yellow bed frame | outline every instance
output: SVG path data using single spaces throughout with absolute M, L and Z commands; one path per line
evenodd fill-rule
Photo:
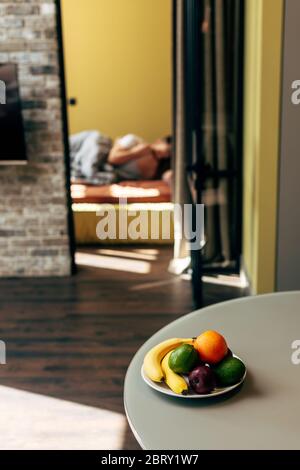
M 169 245 L 174 242 L 174 205 L 171 203 L 135 203 L 127 205 L 99 204 L 73 204 L 73 209 L 76 241 L 78 245 L 115 245 L 142 244 Z M 116 227 L 109 235 L 103 228 L 105 224 L 109 220 L 109 227 Z M 132 235 L 132 228 L 137 228 L 138 238 Z M 121 224 L 125 229 L 122 234 L 120 231 Z

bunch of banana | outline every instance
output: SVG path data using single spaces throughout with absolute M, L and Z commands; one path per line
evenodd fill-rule
M 165 382 L 172 391 L 177 394 L 187 394 L 188 392 L 188 386 L 186 382 L 183 377 L 175 373 L 169 366 L 169 359 L 173 351 L 170 351 L 164 358 L 162 362 L 162 369 L 165 375 Z
M 162 365 L 162 361 L 169 352 L 171 352 L 178 347 L 184 344 L 193 344 L 194 340 L 190 338 L 186 339 L 175 338 L 163 342 L 156 346 L 147 353 L 144 360 L 144 371 L 151 380 L 155 382 L 162 382 L 166 376 L 166 372 L 164 372 Z M 166 365 L 165 365 L 164 369 L 167 370 Z M 178 378 L 182 379 L 179 375 Z M 173 383 L 173 380 L 170 381 Z M 174 374 L 174 372 L 171 373 Z

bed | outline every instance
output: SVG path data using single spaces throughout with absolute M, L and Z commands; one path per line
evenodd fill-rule
M 129 181 L 118 184 L 103 186 L 95 186 L 77 182 L 71 185 L 71 192 L 73 203 L 73 208 L 76 240 L 78 245 L 121 244 L 173 244 L 174 236 L 173 217 L 174 207 L 171 201 L 171 190 L 168 184 L 162 181 Z M 116 237 L 100 240 L 97 235 L 96 228 L 104 213 L 108 213 L 115 210 L 117 222 L 121 213 L 127 217 L 128 224 L 142 213 L 147 215 L 148 224 L 141 228 L 141 237 L 133 240 L 129 233 L 125 239 L 119 237 L 118 232 Z M 165 230 L 161 220 L 170 220 L 170 230 Z

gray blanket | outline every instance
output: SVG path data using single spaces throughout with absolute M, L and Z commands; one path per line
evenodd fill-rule
M 73 180 L 83 180 L 90 184 L 103 185 L 114 183 L 118 179 L 112 166 L 107 163 L 108 156 L 113 144 L 112 140 L 104 135 L 97 131 L 84 131 L 70 137 L 71 163 L 71 176 Z

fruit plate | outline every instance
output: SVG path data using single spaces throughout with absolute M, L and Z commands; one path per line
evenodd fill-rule
M 247 368 L 244 375 L 241 381 L 235 385 L 223 388 L 217 388 L 210 393 L 201 395 L 195 393 L 191 391 L 186 395 L 180 395 L 175 393 L 164 383 L 156 383 L 147 377 L 142 366 L 141 371 L 141 375 L 144 381 L 148 386 L 157 391 L 163 394 L 174 397 L 186 399 L 204 399 L 211 398 L 219 396 L 224 395 L 236 389 L 242 385 L 246 378 L 247 374 Z M 239 359 L 243 362 L 238 356 L 234 355 L 232 356 Z M 186 382 L 187 380 L 186 376 L 185 378 Z

